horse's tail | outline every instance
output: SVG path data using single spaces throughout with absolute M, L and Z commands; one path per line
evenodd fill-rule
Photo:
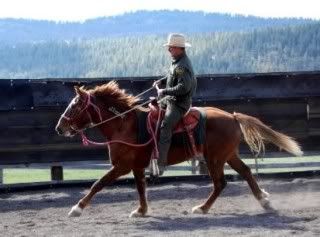
M 282 133 L 275 131 L 266 125 L 258 119 L 244 114 L 238 113 L 234 113 L 234 117 L 239 123 L 242 132 L 244 137 L 244 139 L 250 148 L 250 150 L 258 155 L 262 151 L 263 153 L 265 149 L 264 142 L 265 141 L 269 142 L 277 146 L 281 149 L 283 149 L 292 154 L 296 156 L 301 156 L 303 153 L 301 149 L 299 144 L 292 138 Z

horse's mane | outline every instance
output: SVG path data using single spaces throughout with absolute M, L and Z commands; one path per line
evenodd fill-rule
M 109 105 L 111 105 L 123 110 L 129 109 L 136 105 L 141 99 L 132 95 L 127 93 L 124 89 L 120 89 L 118 83 L 113 80 L 105 84 L 97 86 L 93 89 L 89 90 L 89 93 L 101 101 Z

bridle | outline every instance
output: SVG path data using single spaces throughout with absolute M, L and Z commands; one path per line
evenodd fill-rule
M 152 142 L 154 143 L 155 149 L 154 151 L 157 157 L 158 155 L 157 138 L 161 117 L 159 113 L 155 129 L 152 128 L 151 123 L 151 117 L 149 113 L 147 120 L 147 128 L 151 135 L 151 137 L 146 143 L 142 144 L 136 144 L 127 142 L 120 140 L 115 140 L 107 141 L 102 143 L 89 140 L 85 135 L 84 132 L 86 129 L 95 127 L 105 123 L 119 117 L 123 119 L 126 114 L 139 108 L 149 103 L 154 99 L 150 99 L 140 104 L 135 106 L 128 110 L 121 113 L 117 111 L 114 107 L 109 107 L 108 110 L 116 115 L 103 121 L 100 109 L 97 105 L 92 102 L 93 97 L 89 92 L 83 91 L 84 94 L 86 94 L 85 104 L 84 108 L 81 109 L 79 113 L 75 114 L 71 114 L 70 116 L 62 115 L 62 118 L 68 121 L 70 128 L 81 135 L 83 145 L 88 146 L 88 145 L 101 146 L 108 146 L 114 143 L 118 143 L 127 145 L 133 147 L 143 147 L 148 145 Z M 82 116 L 85 111 L 90 121 L 89 126 L 80 129 L 73 126 L 71 123 Z M 99 116 L 100 122 L 94 123 L 89 111 L 88 110 L 91 105 Z M 152 87 L 144 91 L 135 97 L 139 97 L 146 93 L 154 88 L 154 85 Z M 165 76 L 156 81 L 158 82 L 163 80 L 167 78 Z M 167 98 L 164 97 L 157 101 L 158 103 Z
M 92 102 L 93 97 L 89 92 L 83 91 L 86 96 L 84 109 L 83 107 L 78 114 L 71 114 L 75 116 L 70 116 L 62 115 L 62 117 L 69 122 L 71 129 L 77 132 L 81 135 L 82 139 L 83 145 L 88 146 L 88 145 L 103 146 L 107 145 L 108 146 L 113 143 L 119 143 L 134 147 L 142 147 L 154 142 L 156 155 L 158 151 L 156 139 L 158 131 L 160 120 L 160 112 L 159 114 L 155 130 L 154 131 L 151 125 L 151 117 L 152 116 L 148 115 L 147 120 L 147 128 L 151 134 L 151 138 L 146 143 L 142 144 L 135 144 L 127 142 L 120 140 L 113 140 L 101 143 L 97 142 L 91 141 L 85 136 L 84 132 L 86 129 L 95 127 L 102 124 L 119 117 L 123 119 L 126 114 L 152 101 L 152 99 L 150 99 L 145 102 L 126 111 L 122 113 L 119 112 L 112 106 L 107 109 L 116 115 L 103 121 L 100 109 L 97 105 Z M 77 121 L 75 120 L 84 114 L 82 113 L 86 113 L 90 121 L 90 126 L 81 129 L 75 128 L 72 124 L 73 121 Z M 100 122 L 98 123 L 94 123 L 89 111 L 88 110 L 90 106 L 94 109 L 99 116 Z
M 77 132 L 82 132 L 86 130 L 87 129 L 95 127 L 108 122 L 119 117 L 123 119 L 126 114 L 139 108 L 145 105 L 150 103 L 153 99 L 150 99 L 140 104 L 133 107 L 132 108 L 121 113 L 118 111 L 113 107 L 112 106 L 107 109 L 114 114 L 116 114 L 114 116 L 105 120 L 102 120 L 101 112 L 100 111 L 99 107 L 92 102 L 92 98 L 93 96 L 89 93 L 85 91 L 83 91 L 87 96 L 86 95 L 85 105 L 83 109 L 76 115 L 74 116 L 75 117 L 62 115 L 62 119 L 63 118 L 68 121 L 71 128 L 72 129 Z M 78 118 L 80 118 L 83 112 L 86 112 L 88 117 L 90 121 L 89 126 L 81 129 L 76 128 L 70 124 Z M 91 116 L 89 111 L 88 110 L 89 106 L 92 106 L 96 112 L 99 116 L 100 122 L 96 123 L 94 123 Z M 137 98 L 155 88 L 154 87 L 154 86 L 150 87 L 150 88 L 135 96 Z M 163 77 L 154 82 L 156 83 L 166 79 L 166 77 Z M 165 97 L 157 101 L 159 102 L 165 99 Z
M 86 95 L 85 102 L 84 101 L 85 106 L 78 112 L 75 115 L 75 112 L 68 116 L 67 117 L 64 113 L 61 117 L 67 121 L 68 121 L 69 125 L 71 129 L 77 132 L 80 132 L 85 130 L 88 128 L 93 126 L 94 124 L 92 117 L 89 111 L 89 107 L 92 106 L 92 107 L 97 114 L 98 114 L 100 121 L 102 121 L 102 117 L 101 112 L 98 106 L 92 102 L 92 95 L 89 93 L 85 91 L 81 92 L 84 93 Z M 74 126 L 74 122 L 76 121 L 83 116 L 83 113 L 86 113 L 87 117 L 88 117 L 90 122 L 89 123 L 90 126 L 83 128 L 80 129 Z

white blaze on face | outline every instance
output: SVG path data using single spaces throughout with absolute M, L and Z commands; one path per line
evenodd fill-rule
M 59 127 L 63 134 L 63 136 L 69 137 L 73 137 L 74 135 L 74 133 L 69 129 L 71 129 L 66 121 L 66 119 L 67 119 L 72 117 L 74 113 L 71 111 L 73 106 L 78 102 L 79 96 L 75 96 L 77 97 L 73 98 L 63 113 L 59 119 L 57 126 L 58 129 Z M 67 115 L 68 113 L 68 117 Z
M 61 117 L 66 117 L 66 113 L 70 110 L 71 110 L 71 107 L 76 104 L 76 103 L 78 100 L 78 96 L 77 96 L 73 98 L 64 112 Z

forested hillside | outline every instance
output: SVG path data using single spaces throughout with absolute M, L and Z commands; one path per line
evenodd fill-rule
M 137 36 L 113 37 L 90 40 L 68 40 L 18 44 L 14 46 L 1 44 L 0 49 L 0 78 L 36 78 L 59 77 L 104 77 L 164 75 L 170 61 L 170 57 L 162 45 L 166 40 L 165 36 L 150 35 L 152 36 Z M 287 71 L 314 70 L 320 70 L 320 23 L 311 23 L 299 26 L 275 27 L 243 32 L 200 33 L 186 34 L 193 47 L 187 50 L 195 67 L 196 74 L 229 73 Z
M 53 40 L 64 40 L 87 39 L 126 36 L 144 36 L 152 34 L 163 35 L 169 32 L 199 33 L 210 32 L 230 32 L 250 30 L 259 28 L 291 25 L 295 25 L 314 22 L 309 19 L 285 18 L 262 18 L 250 16 L 233 15 L 225 14 L 196 12 L 163 10 L 161 11 L 139 11 L 116 16 L 91 19 L 84 22 L 59 22 L 18 19 L 0 19 L 0 43 L 14 44 L 24 42 L 35 42 Z

